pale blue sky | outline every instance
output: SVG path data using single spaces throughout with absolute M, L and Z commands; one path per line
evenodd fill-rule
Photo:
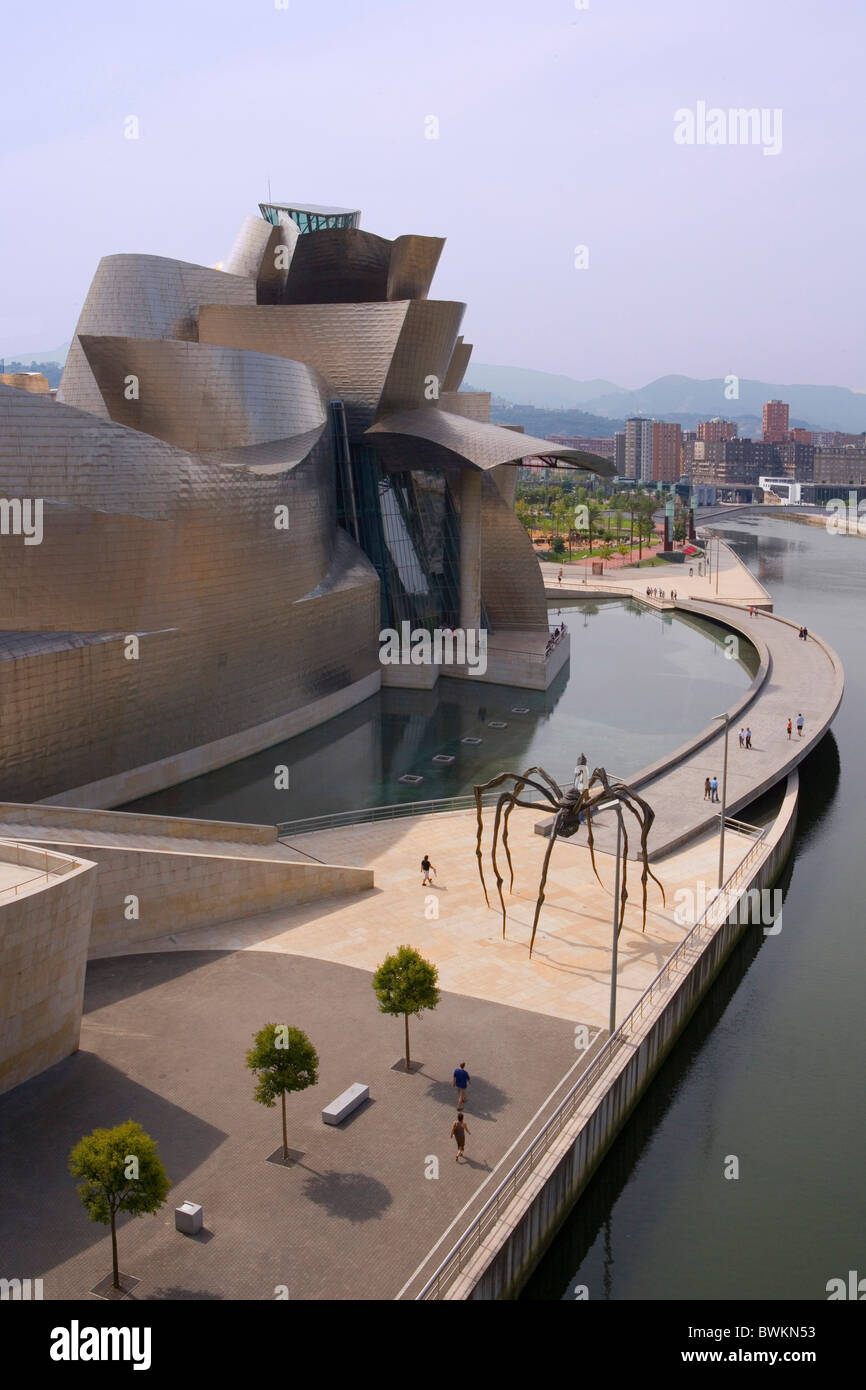
M 0 68 L 3 114 L 0 147 L 0 353 L 51 347 L 69 338 L 98 258 L 110 252 L 139 251 L 213 264 L 225 258 L 242 218 L 272 195 L 362 208 L 362 226 L 389 237 L 408 231 L 448 237 L 433 294 L 469 302 L 465 328 L 479 359 L 637 386 L 668 372 L 866 386 L 863 358 L 863 63 L 866 9 L 858 0 L 731 0 L 593 0 L 582 10 L 571 0 L 289 0 L 285 10 L 270 0 L 44 0 L 4 11 Z M 782 109 L 782 151 L 767 157 L 759 146 L 676 145 L 674 111 L 707 106 Z M 589 246 L 589 268 L 573 268 L 577 244 Z M 128 115 L 141 121 L 138 141 L 123 138 Z M 424 139 L 428 115 L 439 117 L 439 140 Z

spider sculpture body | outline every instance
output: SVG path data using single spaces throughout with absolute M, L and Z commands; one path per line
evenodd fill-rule
M 619 803 L 636 818 L 640 832 L 640 845 L 643 929 L 646 925 L 648 879 L 652 878 L 665 896 L 663 886 L 649 867 L 647 841 L 655 814 L 648 804 L 623 782 L 609 778 L 604 768 L 596 768 L 584 788 L 572 787 L 564 791 L 544 769 L 536 766 L 520 774 L 506 772 L 474 788 L 477 814 L 477 832 L 476 855 L 486 902 L 490 906 L 483 870 L 482 841 L 482 797 L 485 792 L 512 780 L 514 787 L 503 791 L 496 802 L 491 858 L 502 912 L 503 938 L 506 930 L 506 909 L 502 889 L 503 879 L 496 859 L 501 824 L 503 845 L 510 874 L 510 889 L 513 889 L 514 873 L 508 842 L 508 819 L 515 805 L 539 811 L 539 803 L 520 799 L 524 789 L 529 786 L 541 794 L 554 817 L 544 858 L 532 929 L 529 952 L 531 957 L 542 906 L 551 854 L 557 838 L 571 838 L 585 822 L 593 871 L 601 884 L 596 863 L 593 820 L 602 804 L 609 810 L 611 801 Z M 621 931 L 628 895 L 627 884 L 628 836 L 623 818 L 622 837 L 622 865 L 619 918 L 617 932 Z

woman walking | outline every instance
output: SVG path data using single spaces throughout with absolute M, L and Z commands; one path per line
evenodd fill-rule
M 464 1157 L 464 1150 L 466 1134 L 471 1132 L 464 1121 L 464 1115 L 462 1111 L 459 1111 L 451 1129 L 451 1136 L 454 1137 L 457 1145 L 457 1153 L 455 1161 L 459 1163 Z

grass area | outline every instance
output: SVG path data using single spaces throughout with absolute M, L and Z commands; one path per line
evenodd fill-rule
M 663 566 L 670 564 L 672 562 L 660 557 L 653 557 L 634 562 L 632 564 L 624 566 L 624 568 L 639 568 Z

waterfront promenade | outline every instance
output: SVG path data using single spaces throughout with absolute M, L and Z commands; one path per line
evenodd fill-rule
M 540 814 L 522 809 L 511 818 L 516 891 L 506 893 L 507 929 L 503 940 L 499 911 L 485 907 L 474 856 L 475 815 L 471 812 L 412 817 L 292 836 L 292 855 L 373 870 L 375 888 L 123 945 L 90 964 L 80 1052 L 0 1100 L 0 1178 L 17 1193 L 16 1211 L 0 1219 L 0 1240 L 16 1266 L 46 1279 L 46 1298 L 83 1297 L 109 1266 L 108 1237 L 80 1212 L 65 1162 L 68 1149 L 87 1129 L 135 1117 L 156 1137 L 174 1188 L 160 1216 L 121 1225 L 121 1268 L 142 1280 L 134 1298 L 271 1298 L 280 1284 L 296 1299 L 412 1298 L 604 1042 L 609 1010 L 614 864 L 602 852 L 597 883 L 584 845 L 562 842 L 554 852 L 534 955 L 528 959 L 528 942 L 546 840 L 535 833 Z M 666 834 L 684 825 L 688 836 L 673 853 L 653 847 L 653 867 L 665 886 L 666 904 L 651 884 L 646 929 L 641 928 L 637 866 L 630 866 L 630 901 L 618 947 L 617 1020 L 635 1004 L 684 939 L 692 922 L 675 916 L 682 896 L 715 886 L 718 860 L 717 810 L 681 790 L 700 772 L 692 760 L 715 754 L 698 736 L 642 786 Z M 242 1056 L 254 1030 L 269 1018 L 304 1027 L 321 1053 L 320 1085 L 289 1100 L 289 1137 L 300 1158 L 289 1170 L 265 1160 L 279 1138 L 278 1112 L 255 1106 Z M 732 602 L 711 610 L 749 632 L 766 658 L 747 721 L 759 729 L 753 710 L 809 663 L 810 690 L 826 677 L 823 703 L 806 730 L 814 740 L 841 696 L 841 670 L 822 643 L 799 643 L 796 629 L 767 614 L 753 619 Z M 407 941 L 438 965 L 443 998 L 437 1011 L 412 1022 L 413 1054 L 423 1065 L 412 1077 L 394 1069 L 401 1052 L 402 1024 L 377 1013 L 370 977 L 384 955 Z M 466 1168 L 456 1166 L 447 1134 L 454 1108 L 450 1072 L 465 1057 L 473 1081 L 467 1113 L 471 1132 Z M 736 790 L 739 798 L 805 752 L 806 739 L 790 746 L 783 740 L 755 747 Z M 321 1124 L 320 1108 L 356 1079 L 371 1085 L 371 1101 L 336 1131 Z M 206 1235 L 187 1241 L 173 1230 L 172 1207 L 184 1198 L 204 1203 Z M 732 829 L 727 835 L 726 874 L 756 852 L 755 838 Z M 418 863 L 427 852 L 439 871 L 432 891 L 421 887 Z M 19 1219 L 28 1210 L 51 1213 L 51 1221 Z M 651 570 L 634 572 L 639 581 L 665 583 Z M 440 1163 L 439 1177 L 427 1176 L 432 1157 Z M 40 1118 L 52 1114 L 50 1140 Z M 485 812 L 487 853 L 492 816 Z
M 729 712 L 727 814 L 733 816 L 787 776 L 819 743 L 837 711 L 844 689 L 844 674 L 837 654 L 815 633 L 800 641 L 798 622 L 769 613 L 769 596 L 726 545 L 720 544 L 719 600 L 706 577 L 682 575 L 683 565 L 618 571 L 587 582 L 564 573 L 562 586 L 556 584 L 557 567 L 542 565 L 548 598 L 563 601 L 616 594 L 665 611 L 692 613 L 726 625 L 735 638 L 753 643 L 761 665 L 749 689 Z M 683 746 L 631 780 L 657 814 L 649 840 L 651 857 L 662 856 L 718 822 L 718 807 L 704 799 L 705 778 L 717 776 L 721 788 L 724 760 L 724 722 L 720 720 L 688 739 Z M 600 821 L 599 845 L 611 851 L 616 822 L 611 813 L 606 834 Z M 752 750 L 739 749 L 738 729 L 749 726 L 752 732 Z M 570 624 L 573 660 L 579 660 L 579 636 Z M 645 597 L 647 583 L 664 590 L 665 599 Z M 802 712 L 805 722 L 802 738 L 797 733 L 796 718 Z M 790 740 L 786 728 L 789 716 L 794 726 Z M 675 602 L 669 598 L 671 587 L 678 593 Z

